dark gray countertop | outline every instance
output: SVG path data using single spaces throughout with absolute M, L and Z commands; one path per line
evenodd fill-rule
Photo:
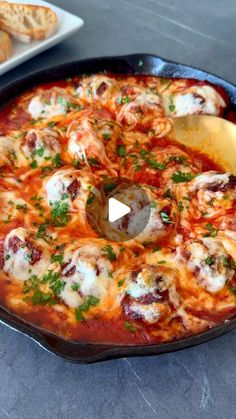
M 235 359 L 236 331 L 230 333 L 206 344 L 176 353 L 147 358 L 124 359 L 86 366 L 70 364 L 48 353 L 27 338 L 8 329 L 4 326 L 0 326 L 1 337 L 0 342 L 0 419 L 10 418 L 21 419 L 49 418 L 110 419 L 153 419 L 235 419 L 236 397 L 236 364 Z M 0 78 L 0 86 L 24 74 L 49 65 L 92 56 L 113 55 L 137 52 L 150 52 L 173 60 L 200 67 L 236 83 L 236 58 L 235 54 L 236 36 L 235 32 L 236 10 L 235 0 L 78 0 L 58 0 L 52 2 L 80 16 L 86 21 L 82 30 L 61 44 L 31 60 Z

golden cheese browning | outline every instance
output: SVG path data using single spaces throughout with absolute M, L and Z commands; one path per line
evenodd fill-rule
M 206 82 L 181 79 L 165 79 L 148 76 L 116 76 L 111 73 L 77 77 L 40 86 L 26 92 L 0 111 L 0 303 L 9 310 L 29 322 L 71 340 L 135 344 L 165 342 L 201 332 L 236 315 L 236 177 L 223 171 L 214 163 L 204 156 L 173 143 L 167 138 L 172 128 L 172 118 L 192 114 L 226 115 L 229 100 L 223 90 Z M 85 209 L 94 201 L 94 193 L 99 202 L 98 183 L 120 177 L 126 178 L 141 185 L 150 200 L 150 217 L 145 229 L 134 239 L 120 243 L 98 236 L 88 223 Z

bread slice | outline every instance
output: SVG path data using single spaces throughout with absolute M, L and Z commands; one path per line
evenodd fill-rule
M 8 33 L 5 32 L 0 30 L 0 64 L 8 59 L 9 59 L 12 54 L 12 43 Z
M 0 1 L 0 28 L 4 30 L 17 39 L 28 44 L 32 40 L 42 40 L 52 35 L 56 30 L 58 25 L 58 21 L 56 13 L 48 7 L 16 3 L 9 3 L 5 1 Z

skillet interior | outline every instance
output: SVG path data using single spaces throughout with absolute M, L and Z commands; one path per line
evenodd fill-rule
M 214 84 L 222 86 L 227 92 L 231 99 L 232 108 L 236 109 L 236 86 L 206 72 L 183 65 L 168 61 L 156 56 L 144 54 L 137 54 L 127 56 L 98 58 L 79 61 L 61 65 L 31 74 L 5 87 L 0 90 L 0 105 L 3 106 L 10 100 L 24 92 L 25 90 L 41 83 L 53 81 L 80 74 L 88 74 L 106 71 L 119 74 L 146 74 L 164 77 L 181 78 L 194 78 L 200 80 L 206 80 Z M 220 335 L 235 328 L 236 324 L 236 318 L 232 319 L 219 326 L 200 334 L 169 343 L 148 345 L 144 346 L 134 346 L 94 344 L 66 341 L 25 322 L 0 307 L 0 321 L 10 327 L 27 335 L 33 339 L 46 349 L 72 362 L 89 363 L 114 358 L 126 356 L 137 356 L 158 354 L 173 351 L 202 343 Z

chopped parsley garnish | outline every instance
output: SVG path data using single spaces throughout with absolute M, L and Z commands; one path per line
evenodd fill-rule
M 93 167 L 94 166 L 98 166 L 99 165 L 99 161 L 95 158 L 92 158 L 92 157 L 88 159 L 89 165 Z
M 112 191 L 112 190 L 116 188 L 116 183 L 113 181 L 109 182 L 108 182 L 104 185 L 103 190 L 104 188 L 104 192 L 108 193 Z
M 106 245 L 102 250 L 105 252 L 111 262 L 116 261 L 117 258 L 112 246 L 110 245 Z
M 27 204 L 17 204 L 16 207 L 17 210 L 21 210 L 23 213 L 27 213 L 28 207 L 27 209 Z
M 89 298 L 75 310 L 76 319 L 77 321 L 81 321 L 85 319 L 84 318 L 83 313 L 89 311 L 90 307 L 98 305 L 100 301 L 97 297 L 91 295 L 91 296 L 87 297 Z
M 130 98 L 127 94 L 125 97 L 120 97 L 117 99 L 117 103 L 118 105 L 125 104 L 129 103 L 131 99 Z
M 69 215 L 68 214 L 69 210 L 69 206 L 67 202 L 57 201 L 53 204 L 53 209 L 51 212 L 51 217 L 53 220 L 53 224 L 58 227 L 65 226 L 67 223 L 69 219 Z
M 39 225 L 38 230 L 36 234 L 36 237 L 39 238 L 43 239 L 47 244 L 49 242 L 51 237 L 47 234 L 47 229 L 49 225 L 49 221 L 47 219 L 44 224 Z
M 153 159 L 147 159 L 146 161 L 149 168 L 151 168 L 159 170 L 164 170 L 166 166 L 165 165 L 164 163 L 160 163 L 156 161 Z
M 123 145 L 119 145 L 117 151 L 117 152 L 120 157 L 125 157 L 126 155 L 126 150 L 124 146 Z
M 61 266 L 63 262 L 63 256 L 64 258 L 63 254 L 55 254 L 57 255 L 52 255 L 51 258 L 51 263 L 58 262 Z
M 158 261 L 158 264 L 165 264 L 167 262 L 165 260 L 162 260 Z
M 138 330 L 137 327 L 132 323 L 127 321 L 125 322 L 124 323 L 124 328 L 129 331 L 129 332 L 134 333 Z
M 69 103 L 70 108 L 76 111 L 79 111 L 85 108 L 83 107 L 85 106 L 77 104 L 73 103 Z
M 154 202 L 151 202 L 150 204 L 150 208 L 156 208 L 157 206 L 158 205 Z
M 224 267 L 235 270 L 236 269 L 236 265 L 234 261 L 229 257 L 223 256 L 223 267 Z
M 31 298 L 31 301 L 33 305 L 41 305 L 52 304 L 56 304 L 56 302 L 53 297 L 51 293 L 46 293 L 44 292 L 39 289 L 38 289 L 34 291 L 34 293 Z
M 58 272 L 54 272 L 53 270 L 49 270 L 43 277 L 43 282 L 49 283 L 49 287 L 56 296 L 60 295 L 63 290 L 66 283 L 65 281 L 62 281 Z
M 58 96 L 58 97 L 57 101 L 59 105 L 60 104 L 66 107 L 70 106 L 69 105 L 69 104 L 68 100 L 62 97 L 63 96 Z
M 92 192 L 91 191 L 87 200 L 87 205 L 91 205 L 94 201 L 95 197 L 95 194 Z
M 71 289 L 74 291 L 78 291 L 80 289 L 80 285 L 77 283 L 75 283 L 71 285 Z
M 42 157 L 44 153 L 45 149 L 42 147 L 40 148 L 35 150 L 34 154 L 40 156 L 38 157 Z
M 205 227 L 208 231 L 209 232 L 204 235 L 206 237 L 215 237 L 217 236 L 217 232 L 218 232 L 216 228 L 215 230 L 215 228 L 211 223 L 207 223 L 205 226 Z
M 43 198 L 41 196 L 35 195 L 31 197 L 31 201 L 34 201 L 35 203 L 34 205 L 35 207 L 39 212 L 40 217 L 42 217 L 44 212 L 44 210 L 41 204 L 40 205 L 40 200 L 41 202 Z
M 162 219 L 163 223 L 167 224 L 171 224 L 172 223 L 167 213 L 163 211 L 159 213 L 161 214 L 160 215 Z
M 172 175 L 172 181 L 173 179 L 174 183 L 178 183 L 187 182 L 193 179 L 193 175 L 189 172 L 190 173 L 184 173 L 180 171 L 177 172 L 173 174 Z
M 169 110 L 170 112 L 174 112 L 175 111 L 175 107 L 173 99 L 173 97 L 174 96 L 170 95 L 169 100 Z
M 25 300 L 30 300 L 34 305 L 38 305 L 55 304 L 56 302 L 54 296 L 60 294 L 64 287 L 65 282 L 60 280 L 58 272 L 49 271 L 41 278 L 34 275 L 30 278 L 24 282 L 23 293 L 32 295 L 25 297 Z M 45 292 L 41 290 L 41 286 L 45 283 L 48 283 L 51 292 Z
M 181 213 L 184 209 L 184 207 L 182 201 L 179 201 L 178 204 L 178 208 Z
M 75 159 L 74 161 L 73 159 L 73 163 L 72 163 L 75 168 L 77 169 L 81 169 L 82 165 L 81 167 L 81 163 L 80 160 Z
M 119 288 L 123 286 L 125 282 L 125 278 L 121 280 L 120 280 L 117 285 L 118 285 Z
M 108 141 L 109 139 L 110 141 L 111 135 L 110 133 L 109 133 L 104 133 L 103 136 L 104 140 Z
M 173 161 L 177 163 L 179 163 L 185 165 L 186 165 L 187 159 L 186 161 L 186 157 L 182 156 L 171 156 L 166 159 L 166 163 Z
M 55 168 L 57 168 L 61 166 L 62 165 L 61 156 L 59 152 L 58 155 L 57 153 L 53 159 L 53 164 Z
M 55 127 L 56 123 L 57 122 L 51 121 L 50 122 L 49 121 L 47 125 L 50 129 L 51 128 Z
M 205 260 L 206 264 L 210 266 L 213 264 L 213 260 L 212 257 L 208 256 Z
M 38 166 L 38 164 L 36 160 L 33 160 L 29 165 L 32 169 L 36 169 Z
M 236 287 L 231 287 L 230 290 L 233 294 L 236 294 Z

